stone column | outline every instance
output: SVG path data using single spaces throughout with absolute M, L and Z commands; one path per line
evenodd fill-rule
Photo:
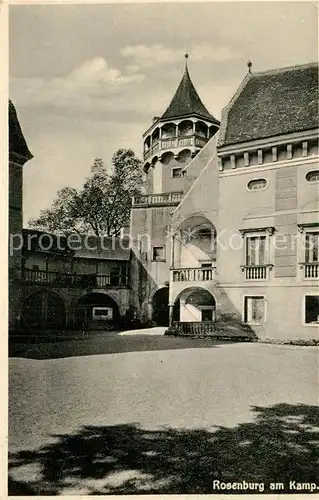
M 175 235 L 171 236 L 171 267 L 174 267 L 174 260 L 175 244 L 175 236 L 173 236 Z
M 148 320 L 152 320 L 153 307 L 152 306 L 152 301 L 149 301 L 147 304 L 147 318 Z
M 193 129 L 192 133 L 193 132 L 192 144 L 195 148 L 196 143 L 195 139 L 196 129 L 196 122 L 193 122 Z
M 169 327 L 172 327 L 173 323 L 173 305 L 169 305 Z

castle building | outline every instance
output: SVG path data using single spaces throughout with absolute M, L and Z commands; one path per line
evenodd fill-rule
M 74 241 L 75 234 L 62 238 L 39 231 L 23 229 L 23 165 L 33 157 L 29 150 L 20 125 L 14 105 L 9 100 L 9 279 L 9 332 L 14 333 L 22 330 L 23 334 L 41 332 L 48 329 L 63 330 L 69 327 L 93 329 L 115 327 L 125 318 L 129 307 L 129 265 L 131 253 L 128 242 L 124 240 L 105 238 L 102 241 L 96 237 L 83 235 L 80 241 Z
M 187 167 L 216 133 L 219 127 L 219 122 L 204 106 L 192 82 L 187 65 L 188 54 L 185 54 L 186 61 L 184 73 L 172 101 L 161 117 L 155 118 L 152 124 L 143 135 L 144 161 L 144 168 L 146 176 L 146 193 L 133 199 L 130 233 L 136 261 L 132 263 L 132 307 L 138 311 L 142 320 L 151 319 L 161 325 L 168 325 L 168 305 L 171 253 L 172 249 L 170 236 L 171 215 L 175 208 L 180 205 L 184 195 L 199 174 L 198 169 L 192 169 L 191 175 L 185 175 Z
M 131 232 L 137 254 L 143 266 L 143 281 L 148 283 L 140 293 L 140 311 L 156 321 L 158 317 L 182 334 L 206 333 L 227 324 L 229 328 L 249 330 L 258 336 L 283 339 L 296 338 L 314 338 L 318 332 L 319 308 L 318 282 L 319 276 L 318 244 L 319 240 L 318 209 L 318 64 L 310 64 L 254 73 L 249 63 L 249 72 L 223 112 L 218 134 L 218 122 L 198 104 L 198 96 L 191 82 L 186 68 L 182 81 L 167 111 L 144 134 L 144 154 L 149 192 L 134 201 L 132 211 Z M 151 244 L 144 250 L 141 234 L 149 235 Z M 188 137 L 184 131 L 187 110 Z M 168 296 L 169 314 L 165 307 Z M 156 296 L 164 310 L 160 310 Z M 200 137 L 197 132 L 200 128 L 203 132 Z
M 105 237 L 101 239 L 93 235 L 72 235 L 61 237 L 35 230 L 23 229 L 23 236 L 24 244 L 22 250 L 22 299 L 20 311 L 20 324 L 25 331 L 38 331 L 43 329 L 64 330 L 68 328 L 103 329 L 118 328 L 126 317 L 129 306 L 129 297 L 130 293 L 129 278 L 130 250 L 128 242 L 122 241 Z
M 220 123 L 204 106 L 191 80 L 186 60 L 184 73 L 173 99 L 162 116 L 155 119 L 143 136 L 146 191 L 132 200 L 129 241 L 119 239 L 106 244 L 93 237 L 73 250 L 65 243 L 63 252 L 58 248 L 54 236 L 22 229 L 22 167 L 32 156 L 24 139 L 13 104 L 9 105 L 9 234 L 23 234 L 23 245 L 9 254 L 9 327 L 23 325 L 31 329 L 49 327 L 61 329 L 85 323 L 90 328 L 113 328 L 125 318 L 137 319 L 144 324 L 151 322 L 169 327 L 169 331 L 183 335 L 210 335 L 288 339 L 309 339 L 317 337 L 319 321 L 319 216 L 318 115 L 318 64 L 310 64 L 254 73 L 250 62 L 245 78 L 224 110 Z M 51 238 L 50 248 L 46 249 L 44 238 Z

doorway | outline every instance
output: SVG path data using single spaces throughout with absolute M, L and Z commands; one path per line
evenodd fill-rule
M 153 313 L 152 314 L 152 320 L 159 326 L 168 326 L 169 322 L 169 289 L 167 286 L 156 291 L 153 297 L 152 306 Z

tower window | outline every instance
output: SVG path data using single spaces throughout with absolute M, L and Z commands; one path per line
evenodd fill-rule
M 161 246 L 154 246 L 152 252 L 152 260 L 155 261 L 165 261 L 165 247 Z
M 172 168 L 172 178 L 178 178 L 182 177 L 182 168 L 176 167 L 177 168 Z

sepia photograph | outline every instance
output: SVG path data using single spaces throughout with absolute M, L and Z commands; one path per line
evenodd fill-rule
M 319 417 L 318 401 L 319 287 L 318 3 L 308 1 L 210 1 L 202 2 L 19 3 L 0 6 L 8 9 L 8 95 L 0 91 L 8 132 L 6 161 L 8 176 L 8 283 L 3 284 L 8 294 L 8 417 L 7 492 L 8 496 L 183 495 L 318 495 Z

